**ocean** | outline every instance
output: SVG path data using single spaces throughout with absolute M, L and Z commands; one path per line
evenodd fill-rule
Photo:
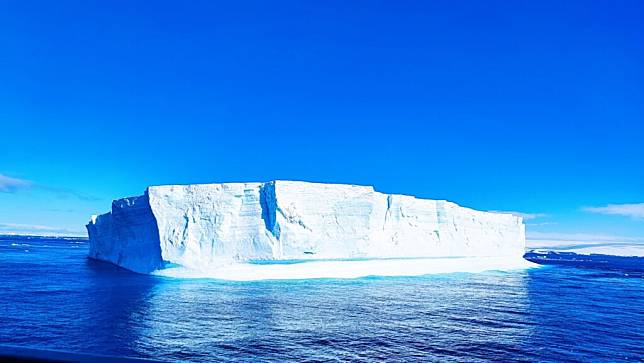
M 88 243 L 83 239 L 0 237 L 0 352 L 8 347 L 18 347 L 166 361 L 381 361 L 556 361 L 585 362 L 644 361 L 644 258 L 611 259 L 591 257 L 527 255 L 529 259 L 545 264 L 541 268 L 507 272 L 442 274 L 412 277 L 236 282 L 201 279 L 178 279 L 135 274 L 112 265 L 87 259 Z

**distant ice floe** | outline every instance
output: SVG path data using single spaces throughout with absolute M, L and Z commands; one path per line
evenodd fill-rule
M 634 241 L 630 242 L 608 241 L 599 241 L 595 242 L 581 241 L 538 240 L 533 240 L 528 242 L 526 251 L 543 253 L 548 252 L 565 252 L 588 255 L 591 254 L 597 254 L 628 257 L 644 257 L 644 243 Z

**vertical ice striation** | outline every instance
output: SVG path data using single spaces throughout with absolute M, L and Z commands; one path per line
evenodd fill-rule
M 364 186 L 284 181 L 273 181 L 265 183 L 237 183 L 155 186 L 149 187 L 143 196 L 116 200 L 112 206 L 112 212 L 93 218 L 87 226 L 90 238 L 90 257 L 108 261 L 137 272 L 147 273 L 171 264 L 199 270 L 254 260 L 325 259 L 414 257 L 449 257 L 522 256 L 525 244 L 524 226 L 520 217 L 507 214 L 476 211 L 445 201 L 419 199 L 403 195 L 389 195 L 377 192 L 372 187 Z
M 112 203 L 112 212 L 98 216 L 92 216 L 91 220 L 87 227 L 90 240 L 90 257 L 107 261 L 131 270 L 139 272 L 147 272 L 163 267 L 158 229 L 156 219 L 150 207 L 149 196 L 147 192 L 142 196 L 133 197 L 116 200 Z

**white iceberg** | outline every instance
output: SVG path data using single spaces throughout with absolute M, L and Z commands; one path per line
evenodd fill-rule
M 372 187 L 364 186 L 286 181 L 274 181 L 263 183 L 237 183 L 155 186 L 149 187 L 142 196 L 114 200 L 111 213 L 93 217 L 87 227 L 90 240 L 90 257 L 110 262 L 136 272 L 170 276 L 209 277 L 237 280 L 332 277 L 356 277 L 372 275 L 419 275 L 438 272 L 472 272 L 522 268 L 533 266 L 522 258 L 525 247 L 525 228 L 521 218 L 510 214 L 476 211 L 447 201 L 418 199 L 411 196 L 378 193 Z

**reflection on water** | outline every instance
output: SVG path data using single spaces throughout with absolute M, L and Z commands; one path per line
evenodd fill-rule
M 376 278 L 349 280 L 284 281 L 245 283 L 232 283 L 197 280 L 180 281 L 168 280 L 160 282 L 150 296 L 145 326 L 135 334 L 141 347 L 146 347 L 146 354 L 158 356 L 159 345 L 165 348 L 162 357 L 174 358 L 178 352 L 189 350 L 214 357 L 233 355 L 237 357 L 259 355 L 277 358 L 286 356 L 293 359 L 315 358 L 385 358 L 395 354 L 399 357 L 448 357 L 460 354 L 481 355 L 486 350 L 518 345 L 531 334 L 533 324 L 526 322 L 528 305 L 525 273 L 499 274 L 440 276 L 416 278 Z
M 375 359 L 460 361 L 475 360 L 617 360 L 642 358 L 644 286 L 642 278 L 630 278 L 618 273 L 562 267 L 552 267 L 507 273 L 456 274 L 406 278 L 369 278 L 346 280 L 227 282 L 208 280 L 179 280 L 133 274 L 107 264 L 85 260 L 86 249 L 60 243 L 57 248 L 40 248 L 34 244 L 28 253 L 0 240 L 0 272 L 5 279 L 0 294 L 0 343 L 84 352 L 175 360 L 292 359 Z

